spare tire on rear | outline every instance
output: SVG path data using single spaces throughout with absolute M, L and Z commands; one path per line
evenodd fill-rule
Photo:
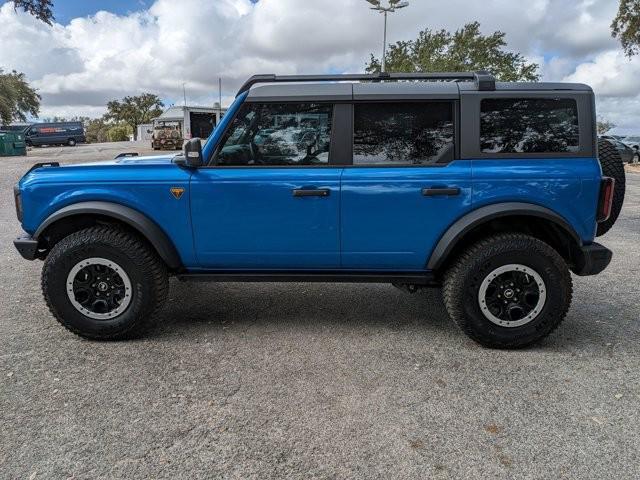
M 613 143 L 605 139 L 598 139 L 599 159 L 603 175 L 615 179 L 615 184 L 614 195 L 611 214 L 608 220 L 598 224 L 597 229 L 597 236 L 601 236 L 608 232 L 616 222 L 622 208 L 624 202 L 625 192 L 625 181 L 626 183 L 625 171 L 621 156 Z

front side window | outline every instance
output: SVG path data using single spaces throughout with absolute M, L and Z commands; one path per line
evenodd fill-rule
M 225 166 L 286 166 L 327 164 L 329 160 L 333 106 L 329 104 L 300 103 L 290 104 L 248 104 L 243 105 L 223 138 L 214 158 L 215 165 Z
M 567 153 L 579 151 L 579 129 L 577 105 L 575 99 L 549 98 L 502 98 L 498 99 L 483 99 L 481 103 L 481 124 L 480 139 L 482 152 L 495 154 L 522 153 Z
M 354 128 L 353 161 L 354 165 L 375 165 L 379 164 L 396 165 L 425 165 L 437 163 L 453 158 L 454 130 L 452 102 L 444 101 L 440 102 L 354 104 Z

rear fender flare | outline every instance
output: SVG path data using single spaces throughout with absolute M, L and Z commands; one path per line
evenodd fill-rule
M 482 224 L 497 218 L 509 216 L 532 216 L 551 221 L 566 232 L 575 241 L 576 245 L 581 247 L 583 243 L 580 237 L 573 227 L 561 216 L 548 208 L 533 204 L 517 202 L 508 202 L 481 207 L 465 215 L 450 226 L 437 243 L 427 263 L 427 269 L 434 271 L 441 267 L 458 242 L 462 240 L 466 234 Z

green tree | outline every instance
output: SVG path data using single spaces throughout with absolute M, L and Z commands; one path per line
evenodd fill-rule
M 415 40 L 401 41 L 389 46 L 386 57 L 386 68 L 388 72 L 453 72 L 487 70 L 494 74 L 500 81 L 537 81 L 539 77 L 537 64 L 527 62 L 521 54 L 505 51 L 505 33 L 497 31 L 487 36 L 481 34 L 479 22 L 473 22 L 452 33 L 445 30 L 434 31 L 427 29 L 420 32 Z M 367 72 L 376 73 L 381 71 L 381 61 L 372 54 L 366 69 Z
M 600 135 L 604 135 L 608 133 L 608 132 L 617 126 L 612 122 L 606 119 L 602 119 L 597 121 L 597 134 Z
M 54 18 L 52 10 L 53 6 L 53 2 L 50 0 L 14 0 L 14 8 L 17 9 L 19 8 L 32 15 L 49 25 L 51 25 Z
M 127 96 L 121 101 L 116 100 L 108 102 L 107 107 L 107 113 L 104 120 L 111 120 L 117 122 L 123 122 L 130 126 L 134 135 L 134 139 L 137 139 L 137 126 L 141 124 L 148 123 L 162 113 L 162 108 L 164 105 L 157 95 L 148 93 L 137 96 Z
M 611 24 L 612 36 L 619 39 L 627 58 L 637 54 L 640 49 L 640 0 L 621 0 L 617 15 Z
M 25 78 L 24 74 L 13 71 L 10 73 L 4 73 L 0 68 L 0 125 L 7 125 L 15 120 L 26 121 L 27 114 L 37 117 L 40 105 L 40 97 L 36 91 L 28 83 Z
M 125 124 L 119 124 L 111 126 L 108 130 L 108 140 L 112 142 L 129 141 L 129 136 L 132 132 L 130 126 Z
M 85 135 L 88 143 L 103 143 L 109 141 L 109 130 L 110 126 L 107 124 L 103 118 L 98 118 L 96 119 L 90 119 L 85 122 Z

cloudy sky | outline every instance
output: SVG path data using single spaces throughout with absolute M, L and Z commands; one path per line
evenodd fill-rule
M 182 103 L 182 84 L 186 83 L 188 102 L 194 104 L 210 104 L 217 99 L 217 78 L 223 78 L 223 104 L 228 103 L 243 80 L 255 73 L 361 72 L 371 52 L 380 55 L 383 18 L 370 10 L 365 0 L 239 0 L 54 0 L 56 23 L 50 27 L 23 13 L 16 13 L 11 2 L 0 1 L 0 68 L 24 72 L 43 97 L 41 116 L 101 115 L 108 100 L 145 91 L 157 93 L 168 103 Z M 640 76 L 640 57 L 628 61 L 611 35 L 609 26 L 617 11 L 618 0 L 412 0 L 410 7 L 390 16 L 389 41 L 413 38 L 423 28 L 454 30 L 477 19 L 486 35 L 498 29 L 506 32 L 509 48 L 540 64 L 544 80 L 584 82 L 592 86 L 598 96 L 599 115 L 614 122 L 619 133 L 640 133 Z

